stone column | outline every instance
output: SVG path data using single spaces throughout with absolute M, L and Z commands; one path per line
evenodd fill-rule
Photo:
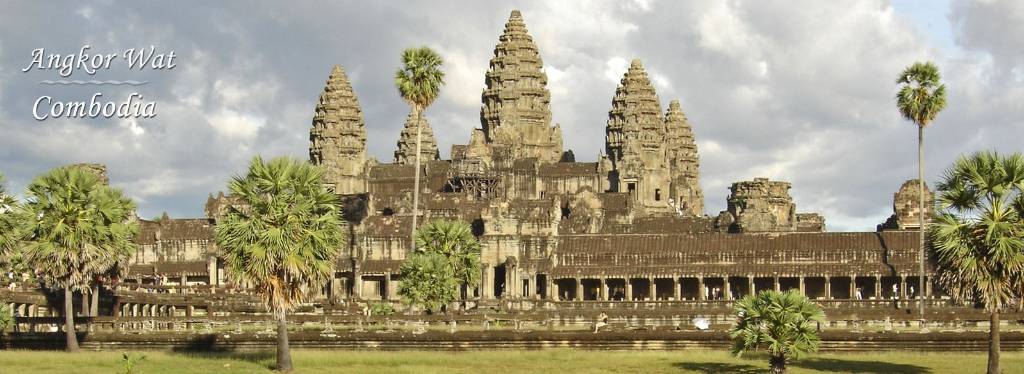
M 723 285 L 724 299 L 727 300 L 731 300 L 733 299 L 731 291 L 731 286 L 729 280 L 729 276 L 724 276 L 723 279 Z
M 332 303 L 338 299 L 340 292 L 342 288 L 341 281 L 336 275 L 332 275 L 329 298 Z
M 657 288 L 656 284 L 655 279 L 654 277 L 648 277 L 649 285 L 649 298 L 652 302 L 657 300 Z
M 900 275 L 900 287 L 899 298 L 904 300 L 907 299 L 909 295 L 907 291 L 908 291 L 907 287 L 906 276 L 904 275 Z
M 207 261 L 208 281 L 209 286 L 218 286 L 217 267 L 217 258 L 214 256 L 209 256 Z
M 805 277 L 801 275 L 800 277 L 799 275 L 799 289 L 800 295 L 805 296 L 806 296 L 805 287 Z
M 626 277 L 625 279 L 624 277 L 625 282 L 626 300 L 628 301 L 632 301 L 633 299 L 633 291 L 632 284 L 630 278 Z
M 703 278 L 703 276 L 702 275 L 697 277 L 698 285 L 698 300 L 701 301 L 705 301 L 707 298 L 707 293 L 705 289 Z
M 494 296 L 493 275 L 494 269 L 491 265 L 487 264 L 482 264 L 483 269 L 482 280 L 481 284 L 482 290 L 481 294 L 483 299 L 494 299 L 495 295 Z
M 754 275 L 752 275 L 748 274 L 748 295 L 754 295 L 756 294 L 755 283 L 755 279 Z
M 392 289 L 391 288 L 391 276 L 390 272 L 389 272 L 385 274 L 385 275 L 383 291 L 384 291 L 384 295 L 382 295 L 382 300 L 391 300 Z
M 536 275 L 529 275 L 527 285 L 528 291 L 524 297 L 531 299 L 537 298 L 536 279 Z
M 882 293 L 881 276 L 876 274 L 875 279 L 875 299 L 882 299 Z
M 608 299 L 608 292 L 606 280 L 605 276 L 601 276 L 600 278 L 599 293 L 599 300 L 603 301 L 607 301 Z
M 926 280 L 925 287 L 925 292 L 926 290 L 925 296 L 926 298 L 931 299 L 933 295 L 933 290 L 932 277 L 930 276 L 926 276 L 925 279 Z
M 831 285 L 830 276 L 826 276 L 824 277 L 825 283 L 825 298 L 826 300 L 830 300 L 832 299 L 831 290 Z
M 557 281 L 553 279 L 552 281 L 551 288 L 553 295 L 552 300 L 556 300 L 556 301 L 560 300 L 560 287 Z
M 584 299 L 582 283 L 582 279 L 580 278 L 575 278 L 576 285 L 575 298 L 576 301 L 583 301 Z
M 777 276 L 773 276 L 773 283 L 774 291 L 779 292 L 780 290 L 780 286 L 779 277 Z
M 357 274 L 354 284 L 355 292 L 357 299 L 361 299 L 360 300 L 364 298 L 363 291 L 363 284 L 364 280 L 362 278 L 361 274 Z
M 849 299 L 855 299 L 856 297 L 856 276 L 854 275 L 850 275 L 849 294 Z
M 678 301 L 682 301 L 681 290 L 681 283 L 680 278 L 677 274 L 673 279 L 673 290 L 674 300 Z
M 555 291 L 554 284 L 552 277 L 549 274 L 545 276 L 546 292 L 545 298 L 549 300 L 557 300 L 557 291 Z

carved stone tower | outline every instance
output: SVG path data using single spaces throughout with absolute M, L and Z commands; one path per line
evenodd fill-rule
M 685 115 L 682 111 L 678 100 L 672 100 L 665 116 L 666 138 L 666 155 L 668 160 L 671 179 L 671 198 L 679 211 L 685 215 L 703 216 L 703 194 L 699 182 L 699 157 L 692 130 Z
M 339 66 L 334 66 L 316 107 L 310 137 L 310 159 L 313 164 L 323 166 L 325 170 L 324 181 L 338 194 L 356 194 L 365 192 L 364 172 L 366 159 L 366 132 L 360 106 L 344 70 Z
M 618 192 L 627 192 L 634 195 L 633 199 L 649 211 L 670 211 L 669 201 L 670 185 L 665 145 L 666 137 L 665 123 L 662 118 L 659 99 L 639 59 L 634 59 L 621 81 L 613 98 L 606 129 L 606 151 L 612 164 L 611 189 Z
M 903 183 L 898 191 L 894 193 L 893 202 L 893 215 L 889 217 L 887 221 L 878 227 L 880 230 L 900 230 L 917 229 L 920 227 L 919 218 L 921 211 L 919 204 L 919 196 L 918 179 L 911 179 Z M 934 212 L 934 195 L 925 184 L 925 222 L 931 222 Z
M 421 135 L 421 162 L 433 161 L 439 158 L 437 143 L 433 132 L 425 116 L 416 117 L 414 113 L 410 113 L 407 118 L 404 128 L 401 132 L 397 145 L 397 149 L 394 153 L 395 163 L 400 164 L 406 164 L 410 165 L 415 164 L 416 140 L 417 129 L 416 124 L 417 118 L 422 128 Z
M 733 230 L 741 232 L 758 232 L 791 231 L 796 230 L 797 218 L 796 207 L 789 193 L 791 183 L 780 181 L 771 181 L 766 178 L 756 178 L 752 181 L 743 181 L 733 183 L 730 189 L 731 192 L 727 200 L 727 211 L 735 222 Z
M 562 153 L 562 134 L 559 126 L 551 127 L 550 93 L 546 87 L 547 77 L 542 68 L 543 64 L 537 47 L 528 33 L 519 10 L 513 10 L 496 47 L 485 80 L 486 87 L 482 94 L 481 122 L 486 140 L 491 145 L 508 147 L 515 159 L 535 157 L 544 162 L 558 162 Z

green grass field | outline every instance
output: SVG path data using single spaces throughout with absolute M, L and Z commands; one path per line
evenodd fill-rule
M 578 350 L 447 352 L 368 352 L 312 350 L 294 350 L 293 355 L 296 373 L 491 373 L 495 374 L 532 373 L 762 373 L 767 371 L 767 360 L 762 356 L 746 356 L 737 359 L 722 351 L 631 352 L 582 351 Z M 985 354 L 886 352 L 867 354 L 818 354 L 790 364 L 790 373 L 956 373 L 985 372 Z M 135 368 L 138 374 L 186 373 L 269 373 L 274 360 L 273 351 L 248 353 L 207 353 L 141 352 L 147 357 Z M 38 373 L 108 374 L 121 372 L 121 352 L 85 352 L 76 354 L 30 351 L 1 351 L 0 356 L 0 372 L 21 374 Z M 1024 373 L 1024 352 L 1009 352 L 1002 355 L 1002 365 L 1005 373 Z

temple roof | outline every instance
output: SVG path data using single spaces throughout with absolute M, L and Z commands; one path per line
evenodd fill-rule
M 155 244 L 157 239 L 164 240 L 212 240 L 214 237 L 214 227 L 208 219 L 163 219 L 155 221 L 145 220 L 140 219 L 140 232 L 137 240 L 138 244 Z
M 599 234 L 563 235 L 559 237 L 557 266 L 553 270 L 553 276 L 569 276 L 577 274 L 598 275 L 648 274 L 655 276 L 694 275 L 694 274 L 743 276 L 749 274 L 757 276 L 820 275 L 846 276 L 876 274 L 886 276 L 897 273 L 910 275 L 916 272 L 917 234 L 910 232 L 854 232 L 848 233 L 725 234 Z

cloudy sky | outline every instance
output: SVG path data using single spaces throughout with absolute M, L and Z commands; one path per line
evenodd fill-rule
M 222 190 L 229 176 L 240 171 L 252 155 L 306 157 L 313 107 L 333 64 L 345 66 L 363 108 L 371 156 L 388 163 L 407 112 L 391 82 L 401 49 L 426 44 L 443 54 L 448 84 L 428 114 L 445 158 L 452 144 L 467 143 L 471 129 L 479 126 L 480 96 L 489 59 L 512 6 L 520 9 L 542 55 L 549 78 L 554 119 L 564 130 L 565 144 L 582 161 L 594 161 L 603 146 L 604 127 L 615 87 L 632 58 L 641 58 L 652 76 L 663 106 L 679 98 L 697 136 L 708 215 L 723 209 L 729 183 L 760 176 L 791 181 L 799 210 L 824 213 L 831 231 L 870 230 L 891 213 L 892 194 L 904 180 L 916 176 L 916 129 L 894 109 L 895 80 L 904 66 L 923 59 L 939 64 L 949 91 L 949 106 L 926 131 L 927 181 L 932 182 L 960 154 L 986 149 L 1021 152 L 1024 136 L 1024 4 L 1020 1 L 678 1 L 520 2 L 510 5 L 476 1 L 423 3 L 285 2 L 196 2 L 192 6 L 98 2 L 4 2 L 0 23 L 0 172 L 7 176 L 9 189 L 20 192 L 32 177 L 52 167 L 73 162 L 96 162 L 108 165 L 111 181 L 138 200 L 143 218 L 167 212 L 173 217 L 200 217 L 207 193 Z M 158 52 L 176 52 L 175 69 L 130 71 L 118 63 L 91 76 L 77 70 L 69 79 L 148 80 L 144 86 L 69 87 L 39 84 L 60 77 L 52 69 L 23 72 L 36 48 L 59 54 L 73 54 L 87 43 L 93 53 L 118 53 L 128 48 L 155 47 Z M 32 119 L 33 102 L 45 94 L 57 101 L 87 100 L 95 91 L 118 103 L 134 91 L 157 104 L 155 119 Z

